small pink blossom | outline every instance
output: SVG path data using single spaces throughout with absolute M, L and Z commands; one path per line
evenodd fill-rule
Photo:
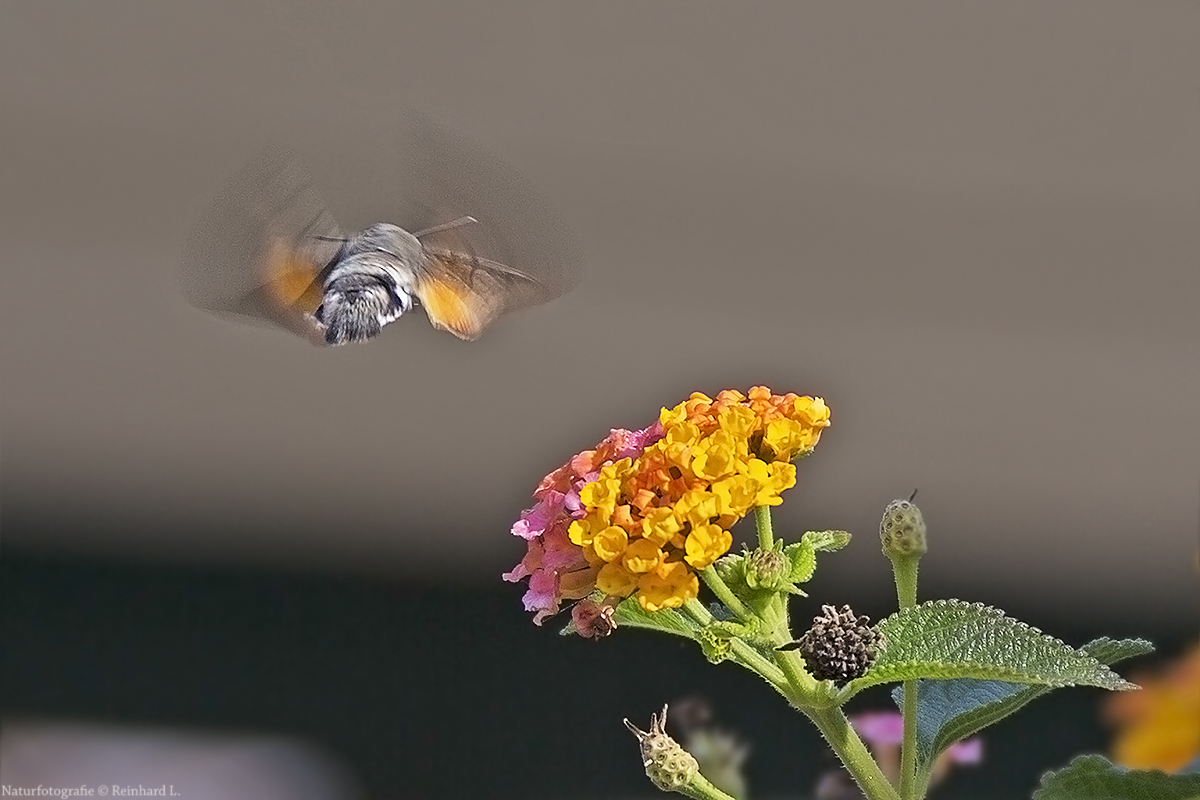
M 857 714 L 850 717 L 851 725 L 872 749 L 885 773 L 892 777 L 897 777 L 899 768 L 899 752 L 903 739 L 903 717 L 899 712 L 883 711 Z M 972 737 L 953 745 L 940 755 L 933 771 L 932 782 L 936 783 L 943 777 L 951 764 L 977 764 L 981 762 L 983 753 L 982 740 L 978 737 Z
M 566 495 L 556 490 L 551 489 L 533 507 L 522 512 L 520 519 L 513 525 L 511 532 L 515 535 L 528 540 L 534 539 L 542 534 L 562 512 Z
M 901 714 L 893 712 L 866 712 L 849 717 L 853 729 L 869 744 L 876 745 L 900 745 L 903 740 L 903 719 Z
M 637 458 L 646 447 L 662 438 L 663 430 L 659 421 L 644 429 L 636 431 L 615 429 L 594 449 L 577 454 L 566 464 L 545 477 L 534 492 L 535 505 L 523 512 L 510 532 L 527 541 L 527 552 L 522 561 L 502 577 L 511 583 L 529 578 L 528 590 L 523 598 L 525 610 L 535 612 L 534 623 L 539 624 L 559 611 L 563 601 L 577 600 L 587 596 L 594 588 L 595 577 L 599 568 L 588 564 L 581 548 L 571 542 L 567 534 L 570 522 L 583 516 L 584 510 L 578 492 L 589 482 L 596 479 L 599 469 L 605 464 L 624 458 Z
M 948 752 L 952 761 L 959 764 L 977 764 L 982 762 L 983 754 L 983 747 L 982 740 L 978 737 L 973 737 L 956 743 L 949 748 Z

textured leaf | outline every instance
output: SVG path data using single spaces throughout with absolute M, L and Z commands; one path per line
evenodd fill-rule
M 1032 800 L 1194 800 L 1200 797 L 1200 774 L 1169 774 L 1154 770 L 1132 770 L 1117 766 L 1099 755 L 1079 756 L 1063 769 L 1045 774 Z
M 624 600 L 616 606 L 614 618 L 619 627 L 641 628 L 660 631 L 696 640 L 701 627 L 674 609 L 665 609 L 655 612 L 648 612 L 643 609 L 636 599 L 631 597 Z
M 720 558 L 712 565 L 720 578 L 729 585 L 741 585 L 745 583 L 746 553 L 729 553 Z
M 916 727 L 919 762 L 924 769 L 941 753 L 956 742 L 962 740 L 1008 716 L 1036 698 L 1053 690 L 1052 686 L 966 678 L 949 680 L 918 680 Z M 1145 640 L 1116 640 L 1101 638 L 1082 646 L 1081 650 L 1105 665 L 1152 652 L 1153 646 Z M 898 686 L 891 694 L 898 708 L 903 708 L 904 688 Z
M 842 692 L 843 700 L 870 686 L 923 678 L 948 679 L 969 678 L 1051 686 L 1089 685 L 1116 690 L 1136 688 L 1091 656 L 1012 618 L 1007 617 L 998 609 L 957 600 L 939 600 L 904 609 L 880 622 L 879 627 L 884 636 L 884 646 L 879 658 L 866 675 L 849 683 Z
M 852 537 L 849 532 L 837 530 L 828 530 L 824 531 L 807 531 L 800 540 L 808 543 L 816 552 L 832 552 L 844 548 L 850 541 Z
M 806 538 L 800 541 L 786 546 L 783 551 L 784 557 L 788 560 L 790 568 L 788 579 L 794 583 L 800 583 L 807 582 L 815 572 L 816 564 L 816 551 Z

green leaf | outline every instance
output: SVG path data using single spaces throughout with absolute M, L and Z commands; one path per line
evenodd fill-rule
M 1002 681 L 962 678 L 950 680 L 918 680 L 916 728 L 919 768 L 926 769 L 943 752 L 956 742 L 960 741 L 1012 714 L 1031 701 L 1053 690 L 1053 686 L 1024 684 Z M 1152 652 L 1153 646 L 1145 640 L 1113 640 L 1105 637 L 1083 645 L 1081 650 L 1105 665 Z M 904 688 L 898 686 L 891 694 L 897 706 L 903 710 Z
M 809 531 L 803 534 L 800 541 L 787 545 L 782 551 L 790 566 L 788 580 L 793 584 L 806 582 L 812 578 L 816 568 L 816 553 L 821 552 L 831 552 L 841 549 L 849 543 L 851 535 L 844 531 L 829 530 L 825 531 Z
M 618 628 L 622 627 L 639 628 L 654 630 L 684 637 L 689 639 L 697 640 L 702 627 L 673 609 L 665 609 L 655 612 L 646 612 L 634 597 L 630 597 L 622 601 L 616 606 L 614 616 Z
M 1051 686 L 1087 685 L 1116 690 L 1136 688 L 1088 654 L 1023 623 L 1006 616 L 998 609 L 957 600 L 938 600 L 904 609 L 881 621 L 878 626 L 884 636 L 884 645 L 878 660 L 865 675 L 847 684 L 838 697 L 843 701 L 870 686 L 923 678 L 948 679 L 969 678 Z
M 783 553 L 789 564 L 788 580 L 793 583 L 800 583 L 807 582 L 815 572 L 816 564 L 816 551 L 806 538 L 799 542 L 788 545 L 784 548 Z
M 1102 756 L 1086 755 L 1075 758 L 1067 767 L 1044 775 L 1038 788 L 1033 795 L 1033 800 L 1195 800 L 1200 797 L 1200 774 L 1169 774 L 1155 770 L 1132 770 L 1115 765 Z
M 744 585 L 747 555 L 743 553 L 729 553 L 717 560 L 713 565 L 718 576 L 728 585 Z
M 850 541 L 852 537 L 849 532 L 837 530 L 828 530 L 824 531 L 808 531 L 801 537 L 801 541 L 806 542 L 817 552 L 833 552 L 844 548 Z

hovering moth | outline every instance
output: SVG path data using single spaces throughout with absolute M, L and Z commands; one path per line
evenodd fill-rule
M 274 145 L 244 168 L 204 215 L 184 250 L 183 273 L 185 295 L 194 306 L 214 313 L 273 323 L 318 345 L 334 346 L 375 339 L 387 325 L 420 306 L 433 326 L 468 341 L 477 339 L 488 325 L 505 312 L 549 301 L 566 288 L 478 254 L 464 231 L 480 224 L 473 216 L 461 216 L 412 232 L 390 222 L 377 222 L 357 231 L 343 231 L 322 201 L 310 176 L 288 150 Z

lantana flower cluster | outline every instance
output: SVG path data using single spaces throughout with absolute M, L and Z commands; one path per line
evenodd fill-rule
M 584 451 L 547 476 L 534 493 L 536 504 L 521 515 L 511 532 L 529 542 L 523 561 L 503 577 L 510 582 L 530 578 L 524 605 L 538 624 L 557 612 L 563 602 L 598 594 L 614 601 L 634 595 L 646 612 L 679 606 L 699 593 L 698 573 L 726 553 L 732 545 L 731 526 L 755 507 L 780 504 L 782 492 L 796 483 L 794 459 L 812 451 L 829 421 L 829 410 L 821 398 L 772 394 L 767 387 L 754 387 L 747 396 L 736 390 L 724 390 L 714 399 L 697 392 L 674 408 L 662 409 L 657 423 L 638 431 L 616 429 L 593 450 Z

